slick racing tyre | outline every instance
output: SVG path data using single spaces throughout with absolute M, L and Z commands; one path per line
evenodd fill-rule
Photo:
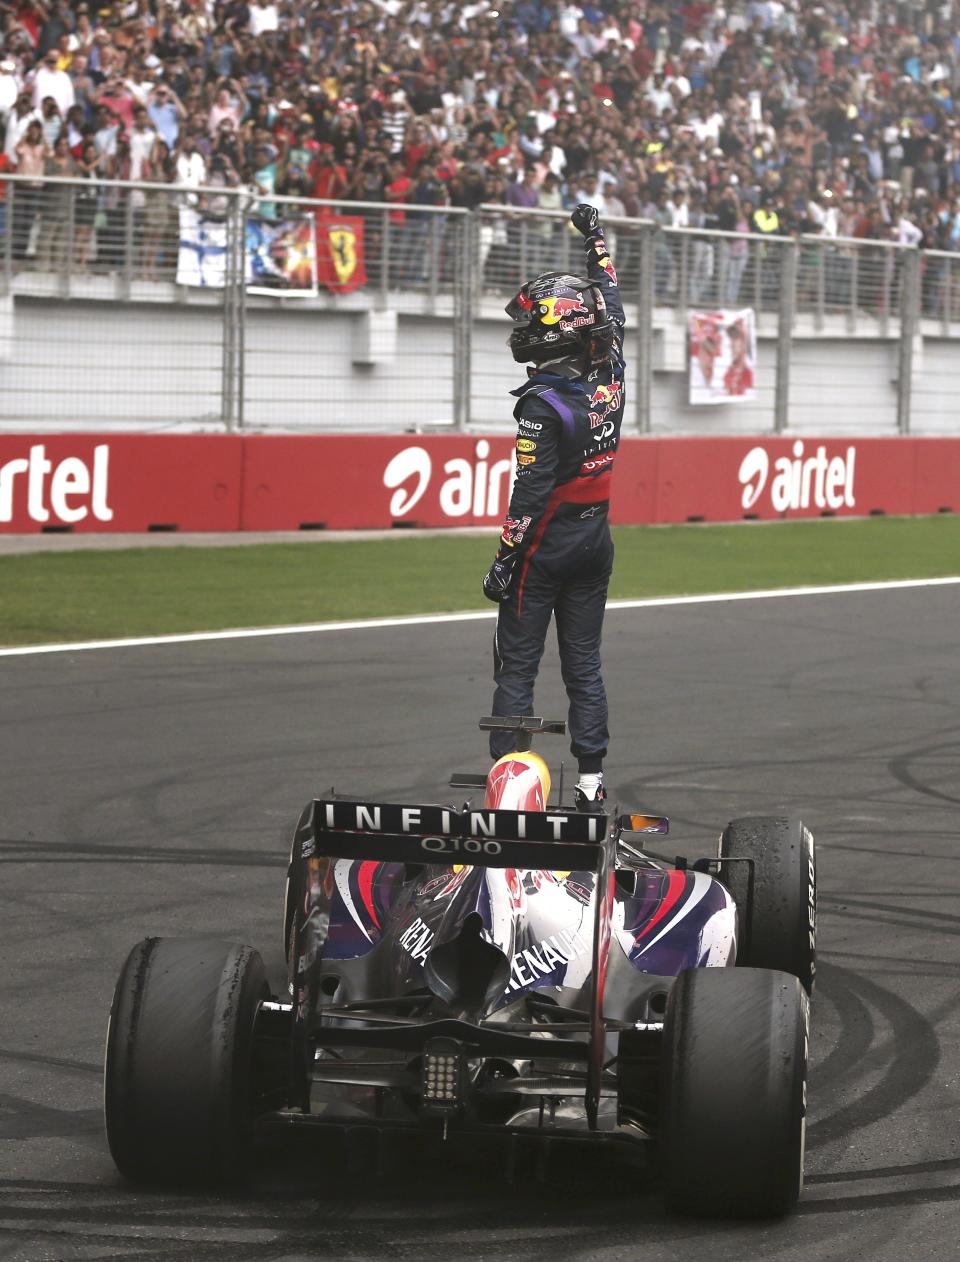
M 719 877 L 736 902 L 738 917 L 737 965 L 786 971 L 798 977 L 808 994 L 813 991 L 816 963 L 816 866 L 813 836 L 798 818 L 756 816 L 737 819 L 728 824 L 719 841 Z
M 263 963 L 256 951 L 240 944 L 193 939 L 153 939 L 142 940 L 130 953 L 116 987 L 107 1035 L 104 1106 L 108 1143 L 116 1165 L 125 1176 L 138 1181 L 183 1184 L 216 1184 L 242 1175 L 251 1150 L 255 1099 L 253 1033 L 259 1003 L 270 996 Z
M 682 972 L 671 991 L 664 1029 L 658 1144 L 667 1197 L 674 1208 L 683 1214 L 754 1218 L 781 1216 L 793 1210 L 802 1188 L 809 1002 L 796 977 L 767 969 L 707 968 Z

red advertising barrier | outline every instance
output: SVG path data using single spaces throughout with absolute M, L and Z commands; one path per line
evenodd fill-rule
M 187 531 L 226 531 L 239 529 L 242 486 L 243 439 L 233 436 L 209 435 L 7 435 L 0 435 L 0 533 L 25 533 L 67 527 L 77 532 L 140 531 L 169 528 Z
M 514 464 L 513 439 L 463 435 L 405 436 L 28 435 L 0 435 L 0 533 L 20 533 L 67 528 L 78 531 L 139 531 L 167 528 L 189 531 L 328 529 L 416 526 L 498 525 L 507 507 Z M 617 524 L 891 514 L 918 514 L 960 510 L 960 438 L 690 438 L 625 438 L 617 457 L 611 516 Z
M 918 506 L 914 472 L 918 447 L 951 445 L 949 440 L 882 438 L 862 440 L 833 439 L 682 438 L 660 440 L 653 522 L 682 522 L 690 520 L 723 521 L 751 517 L 760 519 L 814 517 L 825 515 L 865 516 L 871 513 L 906 514 L 938 511 L 939 504 L 931 507 Z M 960 508 L 960 488 L 952 493 Z
M 360 527 L 389 527 L 394 524 L 429 526 L 473 525 L 502 522 L 507 505 L 515 458 L 513 439 L 463 436 L 337 436 L 306 437 L 252 436 L 246 440 L 243 528 L 250 530 L 298 529 L 305 525 L 323 525 L 332 529 Z

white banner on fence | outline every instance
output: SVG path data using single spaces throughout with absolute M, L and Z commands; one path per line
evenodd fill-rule
M 245 280 L 250 293 L 281 294 L 285 296 L 311 296 L 317 292 L 317 260 L 314 217 L 310 215 L 298 215 L 276 224 L 251 216 L 245 217 Z M 223 288 L 226 282 L 227 258 L 227 224 L 200 215 L 191 207 L 180 207 L 179 212 L 179 248 L 176 284 L 194 287 Z
M 756 336 L 755 313 L 751 307 L 738 310 L 692 311 L 688 312 L 689 354 L 689 404 L 694 405 L 713 404 L 748 400 L 756 397 Z
M 227 249 L 227 227 L 225 222 L 217 222 L 201 217 L 192 207 L 180 206 L 179 211 L 179 249 L 176 281 L 178 285 L 217 288 L 223 288 L 225 284 Z

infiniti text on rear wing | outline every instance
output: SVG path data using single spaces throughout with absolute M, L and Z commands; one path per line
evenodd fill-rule
M 595 871 L 601 867 L 603 845 L 613 818 L 602 814 L 582 814 L 559 811 L 531 812 L 484 808 L 460 811 L 445 806 L 378 803 L 320 799 L 313 802 L 311 825 L 301 833 L 301 857 L 324 856 L 415 863 L 464 863 L 484 867 Z

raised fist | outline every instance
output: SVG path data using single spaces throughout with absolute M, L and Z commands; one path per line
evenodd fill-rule
M 586 239 L 600 232 L 600 219 L 599 212 L 596 207 L 582 202 L 576 206 L 571 215 L 571 223 Z

